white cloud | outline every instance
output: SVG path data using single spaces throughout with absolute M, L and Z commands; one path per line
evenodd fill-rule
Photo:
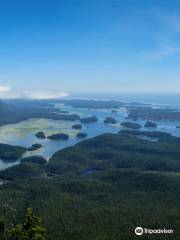
M 9 92 L 11 88 L 10 86 L 0 85 L 0 92 Z
M 69 93 L 65 92 L 55 91 L 24 91 L 23 93 L 25 97 L 33 99 L 48 99 L 57 98 L 61 98 L 69 96 Z
M 21 90 L 13 89 L 12 87 L 8 86 L 6 86 L 0 85 L 0 98 L 3 99 L 21 98 L 38 99 L 45 99 L 62 98 L 70 96 L 68 92 L 63 92 L 56 90 L 49 90 L 45 91 L 41 90 Z

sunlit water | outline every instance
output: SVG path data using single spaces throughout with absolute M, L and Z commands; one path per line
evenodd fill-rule
M 67 110 L 71 113 L 77 113 L 81 117 L 85 117 L 95 115 L 98 119 L 98 123 L 82 124 L 83 128 L 80 130 L 72 129 L 72 125 L 79 123 L 81 121 L 65 121 L 42 119 L 31 119 L 15 124 L 11 124 L 0 127 L 0 142 L 18 146 L 29 147 L 35 143 L 40 143 L 43 147 L 35 151 L 28 151 L 22 156 L 24 157 L 36 155 L 39 155 L 44 157 L 48 160 L 56 151 L 73 145 L 83 140 L 78 139 L 76 136 L 79 131 L 87 133 L 87 138 L 90 138 L 99 135 L 103 133 L 116 133 L 121 129 L 119 122 L 123 121 L 126 115 L 125 108 L 119 109 L 117 113 L 112 113 L 111 110 L 95 110 L 81 109 L 63 106 Z M 46 136 L 57 133 L 65 133 L 69 135 L 69 140 L 60 140 L 40 139 L 36 138 L 35 134 L 39 131 L 43 131 Z M 108 115 L 116 119 L 118 123 L 113 125 L 104 124 L 104 120 Z M 0 169 L 4 169 L 19 163 L 19 161 L 15 163 L 6 163 L 0 160 Z M 62 109 L 62 106 L 62 105 L 58 106 Z
M 77 113 L 81 117 L 93 116 L 94 115 L 98 118 L 98 122 L 94 123 L 86 124 L 82 124 L 84 129 L 78 130 L 72 129 L 72 125 L 79 123 L 79 121 L 59 121 L 44 119 L 28 119 L 30 120 L 19 122 L 21 123 L 7 125 L 0 127 L 0 142 L 9 144 L 14 145 L 28 147 L 35 143 L 40 143 L 43 147 L 35 151 L 27 152 L 22 157 L 37 155 L 43 156 L 48 160 L 56 151 L 73 145 L 82 140 L 76 138 L 77 133 L 80 131 L 87 133 L 87 138 L 91 138 L 104 133 L 116 133 L 122 129 L 124 129 L 119 125 L 123 120 L 124 122 L 127 115 L 125 108 L 118 109 L 117 113 L 112 113 L 112 109 L 107 110 L 103 109 L 96 110 L 94 109 L 89 110 L 87 109 L 74 108 L 60 104 L 55 106 L 73 113 Z M 166 122 L 162 121 L 157 123 L 159 128 L 155 129 L 147 129 L 155 131 L 154 130 L 167 132 L 179 137 L 180 137 L 180 129 L 176 129 L 176 125 L 180 125 L 180 123 L 176 122 Z M 37 139 L 35 135 L 39 131 L 43 131 L 47 136 L 56 133 L 67 133 L 69 136 L 69 140 L 57 140 L 41 139 Z M 6 163 L 0 160 L 0 169 L 4 169 L 19 163 L 20 160 L 14 163 Z M 104 119 L 107 117 L 112 117 L 117 120 L 117 124 L 112 125 L 108 124 L 104 124 Z M 143 126 L 146 121 L 137 121 Z

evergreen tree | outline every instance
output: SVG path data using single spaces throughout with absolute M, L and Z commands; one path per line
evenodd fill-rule
M 27 212 L 25 218 L 24 223 L 20 224 L 16 224 L 16 225 L 9 229 L 5 227 L 5 225 L 3 221 L 0 221 L 0 239 L 5 240 L 47 240 L 45 236 L 46 235 L 46 231 L 44 227 L 41 226 L 41 219 L 34 214 L 32 210 L 33 209 L 27 209 Z

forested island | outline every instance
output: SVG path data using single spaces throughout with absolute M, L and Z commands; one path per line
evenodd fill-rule
M 15 123 L 33 118 L 40 118 L 57 120 L 68 121 L 73 121 L 80 120 L 80 116 L 78 114 L 70 113 L 69 111 L 60 109 L 55 107 L 54 108 L 55 104 L 62 103 L 68 106 L 71 106 L 76 108 L 99 109 L 111 109 L 112 113 L 117 113 L 117 109 L 123 108 L 127 109 L 128 113 L 127 119 L 137 120 L 138 119 L 145 119 L 149 121 L 154 120 L 169 120 L 171 121 L 180 120 L 180 112 L 175 109 L 165 108 L 154 108 L 147 104 L 133 103 L 129 103 L 129 104 L 117 101 L 110 101 L 88 100 L 62 100 L 58 100 L 44 101 L 39 100 L 33 101 L 14 101 L 16 100 L 8 101 L 0 101 L 0 113 L 1 117 L 0 122 L 0 126 L 7 124 Z
M 26 150 L 30 151 L 34 151 L 42 147 L 42 145 L 38 143 L 36 143 L 34 144 Z
M 120 125 L 126 128 L 135 129 L 139 129 L 143 127 L 140 125 L 140 124 L 132 122 L 124 122 L 120 123 Z
M 157 124 L 153 122 L 147 121 L 144 126 L 146 128 L 157 128 Z
M 59 133 L 57 134 L 53 134 L 47 137 L 48 139 L 53 140 L 68 140 L 69 139 L 69 135 L 64 133 Z
M 87 134 L 82 132 L 80 132 L 75 136 L 78 138 L 86 138 L 87 136 Z
M 38 132 L 34 135 L 38 138 L 41 139 L 45 139 L 46 137 L 44 132 L 40 131 L 41 132 Z
M 56 110 L 55 108 L 51 106 L 49 107 L 45 107 L 42 105 L 29 104 L 28 107 L 22 102 L 21 104 L 13 105 L 15 104 L 11 102 L 6 103 L 2 101 L 0 101 L 0 117 L 1 115 L 0 122 L 0 126 L 2 126 L 6 124 L 11 124 L 26 120 L 33 118 L 40 118 L 57 120 L 68 121 L 75 121 L 80 119 L 80 117 L 76 114 L 71 114 L 59 113 L 59 109 Z
M 180 119 L 180 113 L 179 111 L 175 109 L 165 108 L 154 108 L 150 106 L 146 107 L 137 107 L 133 106 L 135 107 L 128 107 L 128 114 L 127 119 L 137 120 L 138 119 L 144 119 L 150 121 L 152 120 L 157 121 L 167 120 L 168 121 L 179 121 Z
M 111 117 L 107 117 L 104 121 L 105 124 L 116 124 L 116 120 L 115 119 Z
M 77 130 L 82 129 L 82 125 L 80 124 L 76 124 L 72 126 L 72 129 L 79 129 Z
M 85 117 L 80 119 L 81 124 L 82 123 L 87 123 L 85 124 L 89 123 L 93 123 L 98 121 L 97 117 L 95 116 L 91 116 L 93 117 Z
M 113 113 L 117 113 L 117 110 L 114 109 L 110 111 Z
M 79 108 L 97 109 L 117 109 L 123 106 L 125 105 L 122 102 L 118 101 L 113 101 L 107 100 L 109 101 L 101 100 L 88 100 L 84 99 L 84 100 L 79 99 L 75 99 L 71 100 L 67 99 L 69 100 L 60 100 L 58 101 L 65 104 L 65 105 L 74 107 Z

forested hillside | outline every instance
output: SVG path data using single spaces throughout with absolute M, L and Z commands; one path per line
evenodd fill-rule
M 175 232 L 172 239 L 178 239 L 180 226 L 180 190 L 179 159 L 180 153 L 178 141 L 173 141 L 168 136 L 159 142 L 155 142 L 139 139 L 134 136 L 126 136 L 119 134 L 106 134 L 90 140 L 87 140 L 67 149 L 55 153 L 48 164 L 40 159 L 27 159 L 17 166 L 1 172 L 1 177 L 8 182 L 0 187 L 0 215 L 7 223 L 11 224 L 13 212 L 12 209 L 16 209 L 15 216 L 15 221 L 21 221 L 24 211 L 29 207 L 33 208 L 36 214 L 40 215 L 47 229 L 47 235 L 49 240 L 59 239 L 68 240 L 103 240 L 136 239 L 134 229 L 138 226 L 156 228 L 160 227 L 173 228 Z M 171 235 L 166 237 L 162 235 L 157 239 L 170 239 Z M 29 172 L 26 176 L 21 174 L 24 169 Z

